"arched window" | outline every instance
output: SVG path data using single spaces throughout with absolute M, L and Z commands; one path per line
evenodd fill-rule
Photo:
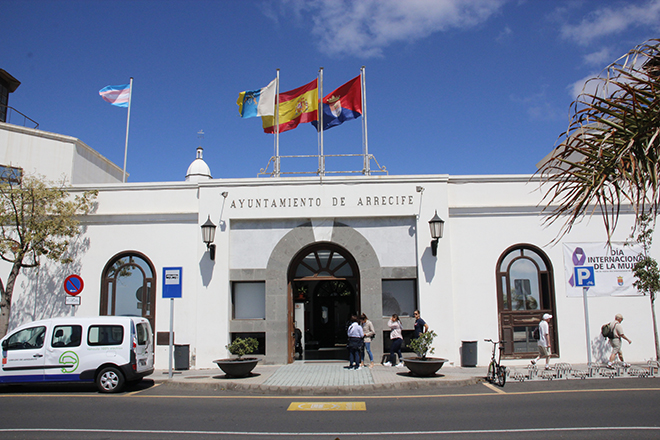
M 100 316 L 108 315 L 113 316 L 117 315 L 142 316 L 149 320 L 155 332 L 155 304 L 156 278 L 153 266 L 147 257 L 138 252 L 125 252 L 114 256 L 106 265 L 103 272 L 100 307 Z
M 499 323 L 500 327 L 500 338 L 506 341 L 504 355 L 515 358 L 535 357 L 537 353 L 537 342 L 532 336 L 533 331 L 545 313 L 555 316 L 555 297 L 552 266 L 546 254 L 535 246 L 526 244 L 514 245 L 505 251 L 500 258 L 497 266 Z M 558 349 L 556 326 L 551 322 L 551 336 L 552 352 L 556 354 Z

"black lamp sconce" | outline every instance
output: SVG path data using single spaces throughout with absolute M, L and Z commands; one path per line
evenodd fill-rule
M 432 254 L 434 257 L 437 256 L 437 252 L 438 244 L 439 239 L 443 237 L 444 225 L 445 222 L 438 215 L 436 210 L 433 218 L 429 222 L 432 240 L 431 245 Z
M 216 226 L 210 219 L 210 214 L 207 220 L 202 226 L 201 224 L 203 242 L 205 243 L 210 254 L 210 259 L 214 261 L 215 257 L 216 245 L 213 243 L 215 238 Z

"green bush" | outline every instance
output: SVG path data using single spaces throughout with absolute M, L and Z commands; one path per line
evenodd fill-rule
M 226 349 L 233 355 L 237 355 L 239 359 L 244 355 L 249 354 L 255 351 L 258 346 L 258 341 L 254 338 L 251 337 L 247 338 L 236 338 L 230 345 L 226 345 Z
M 425 359 L 427 354 L 433 354 L 435 348 L 431 347 L 433 340 L 437 335 L 434 331 L 430 330 L 424 333 L 423 333 L 417 338 L 413 339 L 407 347 L 413 350 L 417 355 L 423 359 Z

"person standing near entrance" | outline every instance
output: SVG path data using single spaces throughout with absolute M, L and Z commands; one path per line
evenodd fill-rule
M 364 348 L 365 348 L 370 360 L 369 368 L 373 368 L 374 364 L 373 359 L 373 355 L 370 346 L 372 339 L 375 335 L 375 329 L 372 322 L 368 318 L 366 314 L 362 313 L 361 316 L 362 327 L 364 332 Z M 361 352 L 363 362 L 365 359 L 364 350 Z
M 414 314 L 415 321 L 414 326 L 414 337 L 415 339 L 419 337 L 422 333 L 424 333 L 428 331 L 428 324 L 421 318 L 420 311 L 415 309 Z
M 402 354 L 401 349 L 403 341 L 402 330 L 402 325 L 397 314 L 393 314 L 391 318 L 388 322 L 388 326 L 390 329 L 390 338 L 391 342 L 390 349 L 390 356 L 389 361 L 382 364 L 385 366 L 392 366 L 395 361 L 395 353 L 397 354 L 399 363 L 395 366 L 400 368 L 404 366 L 402 359 Z
M 618 355 L 624 367 L 629 367 L 631 364 L 625 363 L 622 351 L 622 343 L 621 339 L 625 339 L 630 345 L 632 342 L 629 338 L 625 336 L 621 323 L 624 317 L 620 314 L 615 314 L 615 320 L 610 325 L 610 330 L 612 337 L 609 341 L 612 348 L 612 353 L 607 364 L 608 368 L 614 368 L 613 363 Z
M 351 315 L 351 323 L 347 331 L 349 356 L 349 364 L 348 369 L 353 369 L 360 370 L 360 361 L 363 344 L 364 333 L 362 327 L 359 323 L 356 315 Z
M 545 370 L 550 370 L 549 361 L 551 354 L 551 348 L 549 330 L 549 322 L 551 318 L 552 320 L 552 315 L 546 313 L 543 315 L 543 319 L 539 324 L 539 339 L 537 345 L 538 345 L 539 355 L 535 359 L 531 361 L 532 365 L 536 364 L 536 363 L 540 358 L 545 357 Z

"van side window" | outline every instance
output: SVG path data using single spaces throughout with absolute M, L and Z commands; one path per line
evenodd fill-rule
M 94 346 L 120 345 L 123 341 L 124 328 L 120 325 L 96 325 L 94 326 L 90 326 L 88 334 L 88 345 Z
M 8 338 L 7 350 L 11 350 L 36 349 L 44 347 L 43 346 L 46 329 L 47 328 L 43 326 L 26 329 L 19 331 Z
M 51 347 L 77 347 L 81 345 L 82 326 L 76 325 L 64 325 L 54 327 L 53 337 L 51 343 Z
M 137 326 L 137 341 L 138 345 L 144 345 L 148 342 L 149 338 L 147 327 L 144 323 L 138 323 Z

